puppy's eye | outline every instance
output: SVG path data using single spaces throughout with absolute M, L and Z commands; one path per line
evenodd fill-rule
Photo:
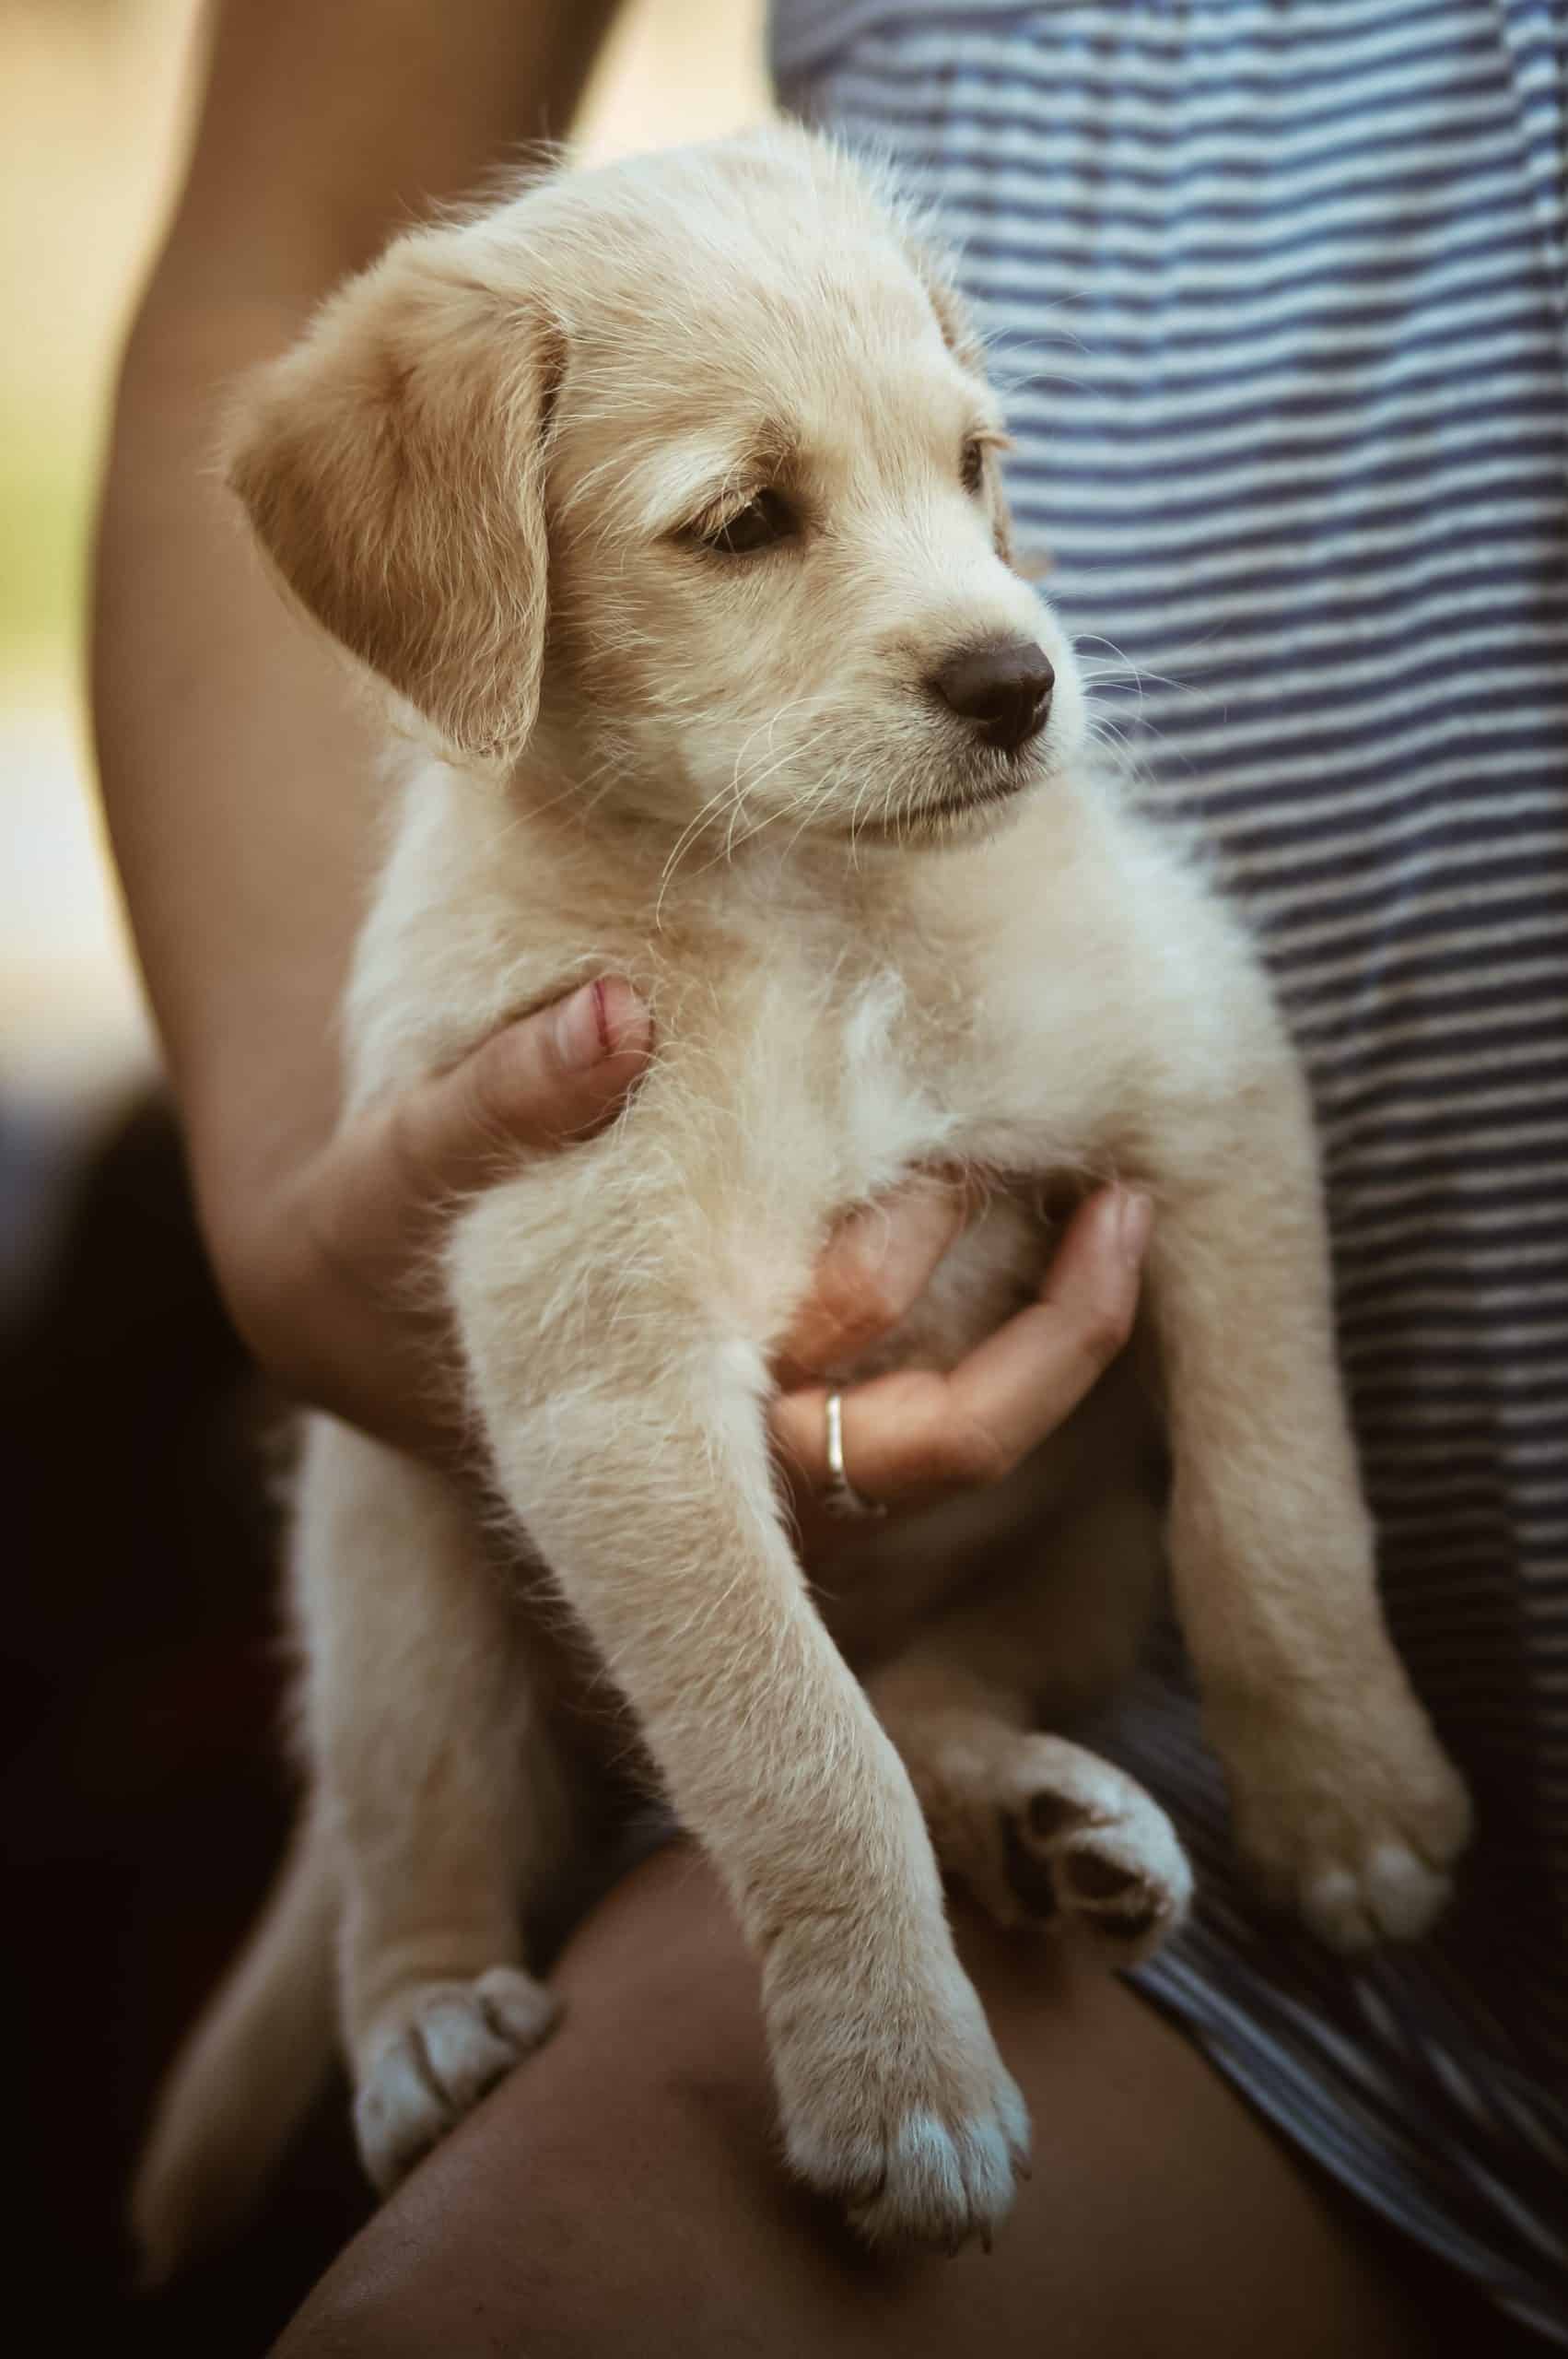
M 748 505 L 731 517 L 720 529 L 706 536 L 706 546 L 727 555 L 743 555 L 756 552 L 789 537 L 797 528 L 797 518 L 788 500 L 780 493 L 770 489 L 759 493 Z
M 965 438 L 961 452 L 961 481 L 965 491 L 974 495 L 981 489 L 984 476 L 984 443 L 977 436 Z

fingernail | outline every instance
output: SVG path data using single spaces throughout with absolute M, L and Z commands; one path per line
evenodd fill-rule
M 599 982 L 599 1023 L 606 1055 L 645 1050 L 649 1044 L 650 1029 L 647 1006 L 627 980 L 613 977 Z
M 604 1003 L 604 986 L 601 980 L 585 985 L 556 1008 L 554 1018 L 554 1036 L 557 1055 L 563 1070 L 570 1072 L 587 1071 L 610 1052 L 611 1041 Z
M 1141 1265 L 1145 1253 L 1152 1227 L 1153 1203 L 1148 1195 L 1139 1191 L 1122 1191 L 1120 1199 L 1118 1231 L 1118 1244 L 1125 1261 L 1133 1267 Z

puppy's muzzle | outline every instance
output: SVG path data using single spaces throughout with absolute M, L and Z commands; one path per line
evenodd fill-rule
M 1048 713 L 1055 679 L 1054 669 L 1041 649 L 1033 641 L 1016 639 L 992 640 L 959 651 L 930 676 L 930 687 L 942 703 L 972 725 L 983 743 L 1007 754 L 1016 753 L 1041 730 Z

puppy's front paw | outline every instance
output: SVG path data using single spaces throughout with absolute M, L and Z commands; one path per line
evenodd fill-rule
M 1028 2160 L 1030 2122 L 1022 2097 L 1000 2060 L 977 1997 L 951 1954 L 943 1928 L 940 1945 L 948 1954 L 912 1975 L 837 1978 L 823 1965 L 792 1969 L 774 1953 L 767 1976 L 767 2018 L 788 2158 L 807 2183 L 841 2204 L 852 2226 L 877 2248 L 931 2246 L 954 2253 L 972 2236 L 989 2248 L 993 2231 L 1012 2204 L 1016 2174 Z
M 1452 1896 L 1451 1871 L 1469 1837 L 1472 1814 L 1465 1786 L 1440 1747 L 1397 1664 L 1354 1693 L 1255 1710 L 1221 1743 L 1231 1782 L 1237 1841 L 1268 1897 L 1296 1913 L 1321 1940 L 1342 1954 L 1356 1953 L 1385 1940 L 1415 1940 L 1426 1932 Z
M 384 2195 L 513 2067 L 546 2038 L 559 2018 L 559 2002 L 550 1991 L 518 1968 L 496 1966 L 472 1982 L 432 1982 L 405 1992 L 364 2042 L 354 2107 L 355 2130 L 365 2169 L 378 2190 Z

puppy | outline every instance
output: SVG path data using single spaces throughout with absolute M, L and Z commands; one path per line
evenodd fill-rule
M 1040 1702 L 1082 1697 L 1126 1671 L 1159 1565 L 1159 1514 L 1139 1482 L 1145 1413 L 1123 1375 L 1020 1470 L 955 1432 L 953 1481 L 992 1487 L 866 1551 L 884 1586 L 933 1548 L 994 1558 L 984 1599 L 940 1613 L 860 1686 L 824 1624 L 790 1544 L 765 1441 L 769 1365 L 834 1218 L 935 1159 L 984 1175 L 988 1203 L 884 1357 L 946 1368 L 1038 1281 L 1044 1190 L 1115 1172 L 1157 1203 L 1146 1290 L 1167 1406 L 1169 1574 L 1244 1847 L 1269 1891 L 1338 1946 L 1420 1933 L 1443 1904 L 1468 1806 L 1389 1647 L 1335 1362 L 1320 1186 L 1304 1085 L 1251 947 L 1199 877 L 1094 774 L 1071 647 L 1012 564 L 997 463 L 1003 425 L 977 340 L 941 264 L 876 181 L 826 143 L 778 129 L 544 183 L 471 219 L 404 236 L 241 400 L 228 470 L 259 541 L 297 601 L 380 684 L 398 731 L 423 733 L 349 992 L 347 1109 L 353 1115 L 585 977 L 625 974 L 652 1008 L 658 1055 L 626 1113 L 603 1137 L 501 1179 L 454 1219 L 446 1265 L 474 1411 L 517 1562 L 541 1561 L 626 1705 L 672 1805 L 716 1863 L 755 1953 L 787 2156 L 877 2245 L 989 2237 L 1028 2144 L 1026 2116 L 949 1938 L 941 1872 L 964 1878 L 1004 1922 L 1033 1917 L 1116 1963 L 1142 1955 L 1180 1920 L 1189 1874 L 1164 1814 L 1124 1775 L 1036 1723 Z M 164 2268 L 240 2209 L 319 2067 L 333 1948 L 364 2160 L 385 2188 L 553 2025 L 555 2005 L 521 1955 L 520 1926 L 573 1851 L 578 1783 L 493 1536 L 452 1483 L 358 1434 L 310 1421 L 294 1552 L 313 1798 L 280 1895 L 168 2092 L 135 2203 L 145 2248 Z M 1043 1537 L 1021 1564 L 996 1543 L 1026 1517 Z

